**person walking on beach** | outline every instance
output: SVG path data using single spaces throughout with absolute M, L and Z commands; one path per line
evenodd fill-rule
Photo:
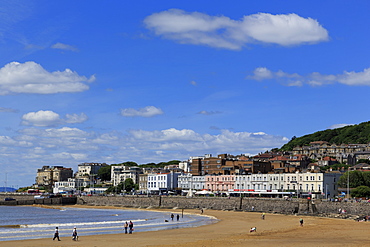
M 130 221 L 128 227 L 129 225 L 129 234 L 133 234 L 132 233 L 134 229 L 133 230 L 133 225 L 134 225 L 132 221 Z
M 58 241 L 61 241 L 59 237 L 59 230 L 57 226 L 55 229 L 53 240 L 54 241 L 57 237 Z
M 128 233 L 127 228 L 128 230 L 128 225 L 127 220 L 124 225 L 125 234 L 127 234 Z
M 179 221 L 180 216 L 177 214 L 177 221 Z
M 261 217 L 263 221 L 265 218 L 265 213 L 262 213 Z
M 77 234 L 77 230 L 75 226 L 72 232 L 72 240 L 77 241 L 78 237 Z
M 300 226 L 303 227 L 303 219 L 301 217 L 300 222 Z
M 171 216 L 172 222 L 174 218 L 174 215 L 172 213 Z

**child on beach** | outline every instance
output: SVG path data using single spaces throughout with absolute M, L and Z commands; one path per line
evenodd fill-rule
M 256 232 L 256 227 L 252 227 L 250 230 L 250 232 Z

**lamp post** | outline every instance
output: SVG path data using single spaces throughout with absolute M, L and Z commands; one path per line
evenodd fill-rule
M 348 200 L 350 198 L 349 189 L 349 175 L 350 171 L 348 167 L 348 171 L 346 172 L 348 172 L 347 181 L 347 194 Z

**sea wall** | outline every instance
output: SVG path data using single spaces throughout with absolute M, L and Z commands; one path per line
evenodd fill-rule
M 290 214 L 330 215 L 339 215 L 339 209 L 345 210 L 346 215 L 370 215 L 370 203 L 350 201 L 351 202 L 336 202 L 316 200 L 298 199 L 289 200 L 268 198 L 245 198 L 233 197 L 229 198 L 225 197 L 195 197 L 191 198 L 171 196 L 134 197 L 130 196 L 113 196 L 109 197 L 101 196 L 93 196 L 89 197 L 86 196 L 77 198 L 77 204 L 82 204 L 94 206 L 116 206 L 142 208 L 158 207 L 159 208 L 169 208 L 198 209 L 202 208 L 220 210 L 235 210 Z
M 0 194 L 0 205 L 15 205 L 50 204 L 60 205 L 75 204 L 81 204 L 95 206 L 111 206 L 141 208 L 163 208 L 204 209 L 227 210 L 253 211 L 262 212 L 290 214 L 334 215 L 339 215 L 339 209 L 346 211 L 346 215 L 370 215 L 370 203 L 366 202 L 358 202 L 354 201 L 344 202 L 336 202 L 316 200 L 298 199 L 287 200 L 275 198 L 266 198 L 214 197 L 197 197 L 189 198 L 178 196 L 92 196 L 54 198 L 34 199 L 34 196 L 29 195 L 5 194 Z M 17 200 L 12 201 L 4 201 L 8 196 Z
M 298 200 L 294 201 L 290 201 L 279 199 L 255 199 L 235 197 L 228 198 L 226 197 L 199 197 L 191 198 L 172 196 L 158 196 L 146 197 L 116 196 L 108 197 L 96 196 L 86 197 L 77 197 L 77 203 L 94 206 L 118 206 L 142 208 L 154 207 L 169 208 L 199 209 L 203 208 L 219 210 L 232 210 L 253 211 L 268 212 L 285 213 L 289 214 L 298 212 L 300 202 Z
M 49 198 L 45 198 L 35 199 L 34 196 L 26 195 L 18 195 L 14 194 L 14 195 L 7 194 L 3 194 L 1 195 L 0 196 L 0 205 L 30 205 L 37 204 L 54 205 L 52 204 L 59 205 L 69 205 L 78 203 L 76 197 L 69 197 Z M 5 202 L 5 198 L 12 198 L 16 200 L 6 201 Z

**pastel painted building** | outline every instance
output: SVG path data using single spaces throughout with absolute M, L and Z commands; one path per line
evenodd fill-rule
M 218 192 L 227 192 L 231 190 L 234 190 L 235 180 L 235 175 L 206 175 L 205 178 L 205 189 L 209 191 Z

